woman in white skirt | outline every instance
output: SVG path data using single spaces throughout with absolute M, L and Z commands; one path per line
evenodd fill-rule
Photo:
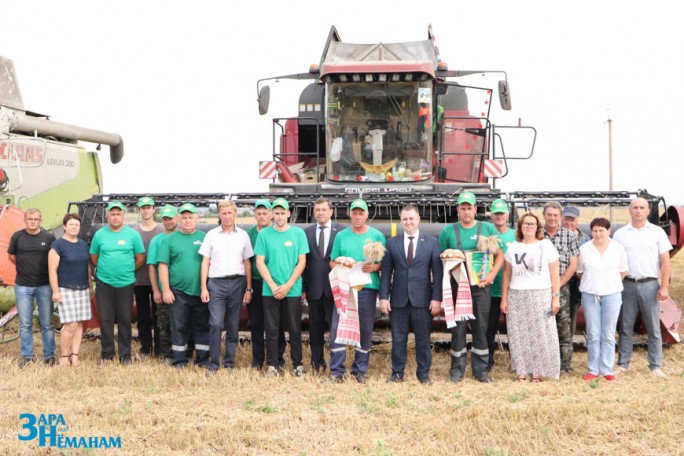
M 538 217 L 531 213 L 526 213 L 519 218 L 516 234 L 517 242 L 510 245 L 505 255 L 504 271 L 502 283 L 501 312 L 506 314 L 506 322 L 512 365 L 518 377 L 518 381 L 525 381 L 529 375 L 532 382 L 540 382 L 542 377 L 546 377 L 558 379 L 560 374 L 560 361 L 559 346 L 555 318 L 560 306 L 559 299 L 560 282 L 559 271 L 559 254 L 551 242 L 544 238 L 541 223 Z
M 60 355 L 59 366 L 77 365 L 82 338 L 83 328 L 82 322 L 90 320 L 92 316 L 91 312 L 90 295 L 92 283 L 89 252 L 87 244 L 77 237 L 80 231 L 81 218 L 78 214 L 70 213 L 63 218 L 64 235 L 52 244 L 48 257 L 48 264 L 50 283 L 53 293 L 53 301 L 58 305 L 60 320 L 63 325 L 60 340 Z

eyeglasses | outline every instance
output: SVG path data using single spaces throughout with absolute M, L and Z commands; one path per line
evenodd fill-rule
M 522 225 L 528 227 L 536 227 L 537 225 L 537 223 L 529 222 L 523 222 Z
M 37 222 L 41 221 L 41 218 L 26 218 L 25 220 L 29 222 Z

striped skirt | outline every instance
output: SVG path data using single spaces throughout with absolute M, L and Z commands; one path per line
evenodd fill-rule
M 518 376 L 531 374 L 535 376 L 554 378 L 558 379 L 560 374 L 560 360 L 559 343 L 555 316 L 547 316 L 551 306 L 551 290 L 517 290 L 509 289 L 508 298 L 508 314 L 506 318 L 506 323 L 509 342 L 509 349 L 513 368 Z
M 66 323 L 87 321 L 92 318 L 90 295 L 89 289 L 84 289 L 80 290 L 64 288 L 60 287 L 60 292 L 62 297 L 62 301 L 58 306 L 59 311 L 60 321 L 62 324 Z

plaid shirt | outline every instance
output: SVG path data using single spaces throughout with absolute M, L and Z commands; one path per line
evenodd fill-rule
M 564 228 L 560 227 L 554 236 L 549 235 L 544 226 L 544 234 L 545 238 L 550 240 L 557 250 L 560 256 L 560 275 L 562 276 L 569 264 L 570 259 L 579 255 L 579 241 L 577 236 L 576 236 L 570 231 Z

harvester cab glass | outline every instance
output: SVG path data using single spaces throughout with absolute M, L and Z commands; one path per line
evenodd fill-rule
M 328 179 L 338 181 L 357 181 L 382 182 L 428 180 L 432 175 L 432 162 L 434 114 L 432 81 L 414 81 L 408 80 L 412 73 L 394 75 L 378 74 L 349 75 L 349 82 L 339 82 L 342 78 L 338 76 L 326 84 L 326 139 L 328 152 L 326 167 Z M 398 81 L 392 83 L 393 75 Z

